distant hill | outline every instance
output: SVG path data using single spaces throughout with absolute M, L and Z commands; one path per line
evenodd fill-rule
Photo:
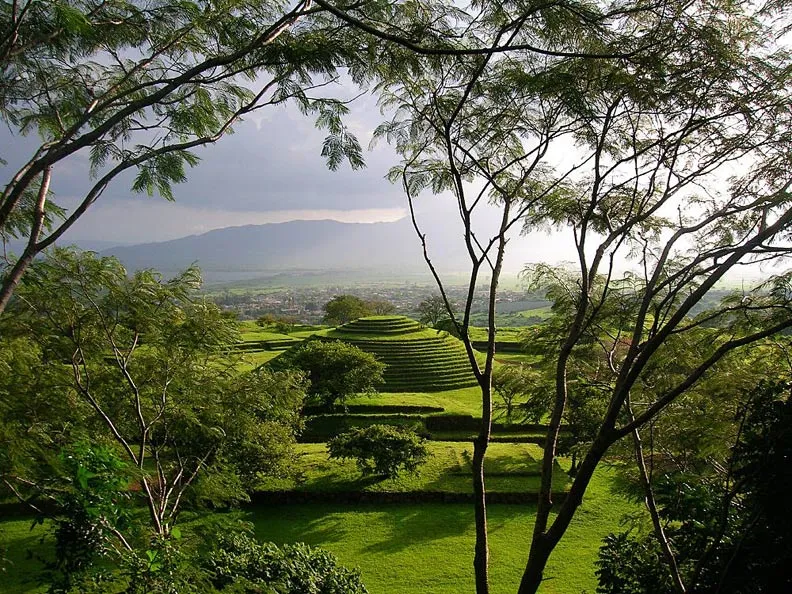
M 379 276 L 383 274 L 410 274 L 426 271 L 418 240 L 409 221 L 404 219 L 393 223 L 343 223 L 329 220 L 313 221 L 294 221 L 285 223 L 231 227 L 169 241 L 128 246 L 119 246 L 101 251 L 102 255 L 113 255 L 120 259 L 129 271 L 154 267 L 166 275 L 172 275 L 194 262 L 198 264 L 208 282 L 228 282 L 300 272 L 307 274 L 332 271 L 370 272 Z M 459 246 L 445 245 L 440 240 L 433 245 L 433 261 L 446 270 L 465 269 L 465 257 Z

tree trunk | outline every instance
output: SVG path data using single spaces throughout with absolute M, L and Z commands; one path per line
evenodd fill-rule
M 602 457 L 612 442 L 612 438 L 601 433 L 592 445 L 587 454 L 578 467 L 576 476 L 566 498 L 559 508 L 557 516 L 548 529 L 542 533 L 534 532 L 529 553 L 528 561 L 517 594 L 535 594 L 542 582 L 544 569 L 551 554 L 565 533 L 576 511 L 582 502 L 582 498 L 591 480 L 593 473 Z
M 484 460 L 489 440 L 489 436 L 484 437 L 480 435 L 474 440 L 473 469 L 473 480 L 475 507 L 475 527 L 476 535 L 474 561 L 474 569 L 477 594 L 489 594 L 489 578 L 488 573 L 489 557 L 486 500 L 486 491 L 484 479 Z
M 637 428 L 632 431 L 636 461 L 645 495 L 645 503 L 650 514 L 655 534 L 662 550 L 677 593 L 685 594 L 686 589 L 680 574 L 674 553 L 666 536 L 664 530 L 655 499 L 644 457 L 641 437 Z M 630 409 L 631 417 L 633 411 Z
M 38 192 L 36 204 L 33 212 L 29 237 L 24 251 L 11 270 L 3 279 L 0 289 L 0 314 L 2 314 L 7 306 L 14 291 L 18 285 L 25 271 L 38 253 L 37 244 L 44 223 L 45 213 L 44 209 L 51 181 L 52 167 L 48 166 L 44 170 Z
M 36 252 L 26 250 L 21 257 L 17 260 L 9 273 L 3 279 L 2 286 L 0 289 L 0 314 L 3 313 L 13 293 L 21 279 L 25 271 L 33 260 Z

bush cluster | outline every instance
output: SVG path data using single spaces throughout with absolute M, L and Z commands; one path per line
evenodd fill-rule
M 300 543 L 278 547 L 272 543 L 259 543 L 250 535 L 242 533 L 221 536 L 217 547 L 203 561 L 204 568 L 210 573 L 212 585 L 220 591 L 245 593 L 262 592 L 276 592 L 280 594 L 369 594 L 362 582 L 359 570 L 349 570 L 338 564 L 337 559 L 329 552 Z

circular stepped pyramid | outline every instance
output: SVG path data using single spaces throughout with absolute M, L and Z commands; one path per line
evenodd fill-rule
M 470 367 L 467 355 L 461 342 L 447 333 L 423 328 L 419 323 L 404 316 L 375 316 L 357 319 L 327 333 L 326 338 L 343 340 L 375 355 L 388 366 L 384 374 L 385 383 L 384 391 L 397 392 L 424 392 L 448 390 L 472 386 L 477 384 Z

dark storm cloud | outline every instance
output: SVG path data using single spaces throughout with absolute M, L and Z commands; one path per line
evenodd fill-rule
M 202 163 L 187 172 L 188 182 L 174 186 L 176 201 L 186 207 L 224 211 L 267 211 L 320 209 L 347 210 L 391 208 L 404 206 L 401 190 L 383 179 L 387 169 L 397 163 L 395 152 L 385 145 L 365 153 L 367 169 L 353 172 L 346 163 L 337 171 L 329 172 L 320 153 L 325 132 L 315 129 L 312 118 L 302 115 L 291 105 L 265 109 L 235 127 L 235 133 L 224 138 L 216 144 L 197 150 Z M 86 154 L 79 154 L 59 164 L 54 174 L 52 188 L 58 201 L 69 208 L 91 187 Z M 12 174 L 32 155 L 39 142 L 36 137 L 21 137 L 4 129 L 0 134 L 0 155 L 8 161 L 1 174 L 5 185 Z M 353 104 L 348 123 L 365 148 L 372 131 L 382 118 L 369 97 Z M 105 206 L 114 201 L 127 201 L 134 196 L 130 190 L 132 174 L 117 178 L 100 199 Z
M 290 109 L 279 108 L 268 112 L 258 121 L 250 120 L 237 127 L 237 132 L 216 145 L 199 151 L 203 162 L 190 173 L 188 182 L 179 186 L 176 191 L 177 199 L 198 206 L 211 206 L 237 210 L 325 209 L 353 209 L 386 208 L 404 205 L 401 190 L 383 179 L 388 169 L 398 162 L 394 153 L 387 145 L 365 154 L 367 169 L 353 172 L 346 163 L 337 171 L 329 172 L 320 153 L 324 132 L 315 129 L 310 119 Z M 368 113 L 365 121 L 360 119 L 357 111 L 350 120 L 363 146 L 368 144 L 370 133 L 376 123 Z

